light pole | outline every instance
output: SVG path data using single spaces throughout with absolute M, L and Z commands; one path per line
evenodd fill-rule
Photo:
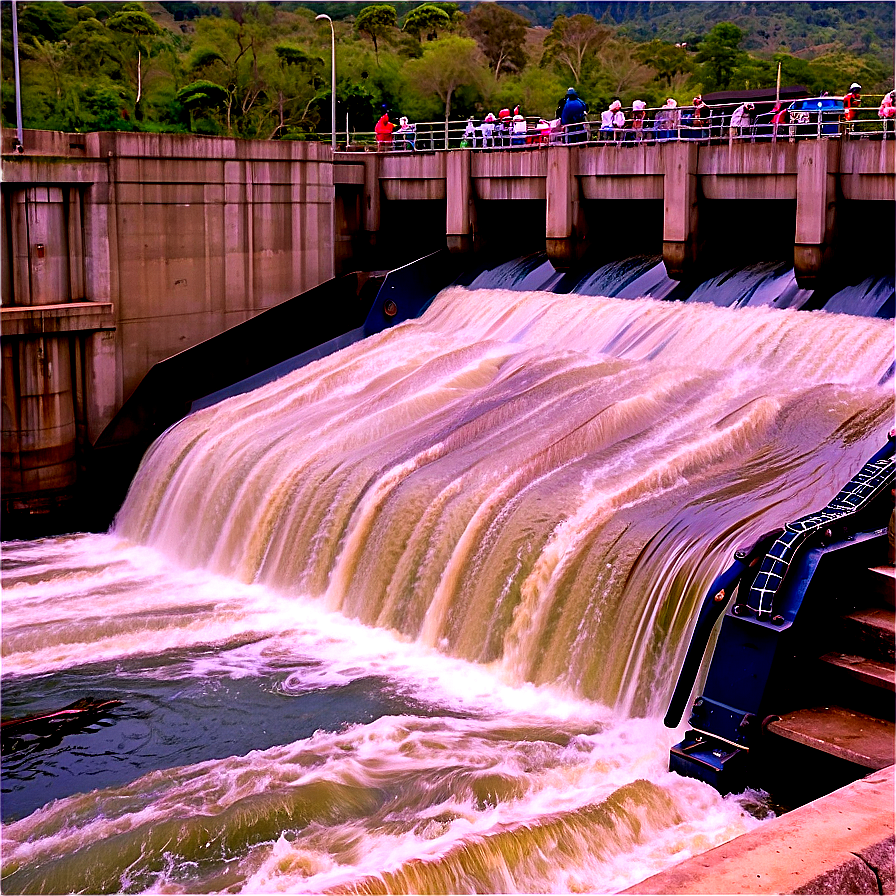
M 12 0 L 12 22 L 14 53 L 14 73 L 16 100 L 16 113 L 17 135 L 15 151 L 19 153 L 23 152 L 23 133 L 21 99 L 21 86 L 19 62 L 19 53 L 18 30 L 16 0 Z
M 336 104 L 336 89 L 335 48 L 335 32 L 332 19 L 327 14 L 320 14 L 316 16 L 317 20 L 324 19 L 329 22 L 331 30 L 331 46 L 332 50 L 331 61 L 331 106 L 332 150 L 335 154 L 336 148 L 336 135 L 335 126 Z

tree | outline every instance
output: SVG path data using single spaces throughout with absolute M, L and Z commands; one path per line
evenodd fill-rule
M 696 61 L 702 64 L 701 72 L 703 85 L 710 90 L 722 90 L 730 87 L 734 71 L 747 54 L 738 48 L 744 34 L 740 28 L 729 22 L 723 22 L 713 28 L 702 43 L 696 57 Z
M 62 96 L 61 73 L 67 61 L 67 53 L 68 45 L 65 41 L 51 42 L 35 37 L 32 46 L 23 46 L 23 54 L 33 59 L 42 65 L 51 74 L 57 98 Z
M 121 10 L 108 19 L 107 26 L 111 31 L 119 36 L 119 43 L 125 65 L 131 60 L 131 67 L 135 72 L 136 87 L 135 114 L 137 118 L 141 117 L 141 102 L 143 94 L 143 64 L 157 47 L 161 30 L 147 13 L 137 3 L 125 3 Z M 136 55 L 135 65 L 132 59 Z
M 428 41 L 436 38 L 440 30 L 447 30 L 451 24 L 451 19 L 447 12 L 432 4 L 424 4 L 410 11 L 405 19 L 402 30 L 407 33 L 415 35 L 419 41 L 424 35 Z
M 615 31 L 609 26 L 598 23 L 591 15 L 578 14 L 571 17 L 558 16 L 544 42 L 544 52 L 542 64 L 552 61 L 569 68 L 575 83 L 579 84 L 586 58 L 598 52 Z
M 525 46 L 528 24 L 525 19 L 513 12 L 494 3 L 480 3 L 471 10 L 466 20 L 467 31 L 476 41 L 493 71 L 496 82 L 503 71 L 518 72 L 522 70 L 526 61 Z
M 253 133 L 249 127 L 249 116 L 265 88 L 258 67 L 258 46 L 264 36 L 259 27 L 233 18 L 223 19 L 208 17 L 197 21 L 197 42 L 189 61 L 189 70 L 226 88 L 225 118 L 226 132 L 230 136 L 236 130 L 240 136 L 248 136 Z
M 324 96 L 319 90 L 325 85 L 320 73 L 325 64 L 321 58 L 292 45 L 277 44 L 274 48 L 274 54 L 280 65 L 273 69 L 269 64 L 265 66 L 266 80 L 269 86 L 269 93 L 276 97 L 276 110 L 278 123 L 269 136 L 283 136 L 289 126 L 297 127 L 303 131 L 317 124 L 317 116 L 312 120 L 309 116 L 312 106 Z
M 603 76 L 613 96 L 620 96 L 627 91 L 642 88 L 651 80 L 651 70 L 640 59 L 636 51 L 636 45 L 627 39 L 613 38 L 604 45 L 599 56 Z
M 405 67 L 405 73 L 409 80 L 420 93 L 435 95 L 444 103 L 446 141 L 453 94 L 462 85 L 476 85 L 482 82 L 485 70 L 484 59 L 474 39 L 455 36 L 448 36 L 426 44 L 422 58 L 408 61 Z
M 210 112 L 225 105 L 227 100 L 227 91 L 219 85 L 206 80 L 198 80 L 187 85 L 179 90 L 176 95 L 178 102 L 189 112 L 191 132 L 193 130 L 194 112 Z
M 397 18 L 395 8 L 384 4 L 367 6 L 359 13 L 355 21 L 355 29 L 360 33 L 367 34 L 373 42 L 377 64 L 379 63 L 378 50 L 378 39 L 386 36 L 392 28 L 397 27 Z
M 661 40 L 653 40 L 645 44 L 638 45 L 636 51 L 639 60 L 653 69 L 656 74 L 656 79 L 665 86 L 672 89 L 677 86 L 681 75 L 686 75 L 692 73 L 694 66 L 685 48 Z

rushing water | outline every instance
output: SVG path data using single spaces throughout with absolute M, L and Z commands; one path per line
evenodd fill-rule
M 705 785 L 666 772 L 667 750 L 677 737 L 661 725 L 698 601 L 738 543 L 824 504 L 882 443 L 892 418 L 892 326 L 887 321 L 819 312 L 677 303 L 457 287 L 443 292 L 426 314 L 255 390 L 189 416 L 149 450 L 111 534 L 5 544 L 3 608 L 4 715 L 60 706 L 86 694 L 123 700 L 108 716 L 53 743 L 25 739 L 3 754 L 3 892 L 240 892 L 612 892 L 761 823 L 748 810 L 755 794 L 723 799 Z

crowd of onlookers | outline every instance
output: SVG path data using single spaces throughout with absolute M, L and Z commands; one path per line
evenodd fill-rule
M 498 114 L 488 113 L 480 119 L 469 118 L 456 145 L 457 134 L 449 135 L 450 144 L 472 149 L 535 146 L 565 143 L 596 142 L 624 144 L 678 140 L 773 140 L 803 136 L 824 136 L 852 131 L 862 100 L 861 85 L 854 82 L 842 97 L 832 97 L 826 93 L 816 98 L 708 105 L 699 94 L 694 97 L 690 106 L 681 106 L 670 96 L 660 108 L 649 109 L 643 100 L 635 100 L 630 107 L 623 107 L 620 99 L 613 100 L 600 115 L 599 120 L 588 120 L 588 104 L 570 87 L 559 103 L 554 119 L 526 119 L 519 106 L 501 109 Z M 416 126 L 402 116 L 397 127 L 385 112 L 377 123 L 375 131 L 378 149 L 414 149 L 418 147 Z M 896 93 L 895 89 L 884 96 L 878 110 L 879 130 L 885 138 L 893 138 L 896 127 Z

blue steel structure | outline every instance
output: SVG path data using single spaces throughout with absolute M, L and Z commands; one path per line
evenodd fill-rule
M 856 570 L 881 562 L 891 501 L 889 495 L 896 479 L 895 437 L 892 431 L 886 445 L 875 454 L 823 510 L 787 524 L 735 553 L 734 562 L 714 580 L 700 610 L 686 657 L 664 722 L 668 727 L 677 728 L 696 680 L 715 624 L 724 615 L 702 693 L 693 702 L 685 738 L 671 749 L 670 770 L 705 781 L 722 792 L 736 792 L 756 782 L 759 766 L 754 754 L 761 754 L 766 725 L 780 715 L 820 697 L 809 662 L 831 637 L 831 623 L 837 616 L 838 596 L 848 591 Z

